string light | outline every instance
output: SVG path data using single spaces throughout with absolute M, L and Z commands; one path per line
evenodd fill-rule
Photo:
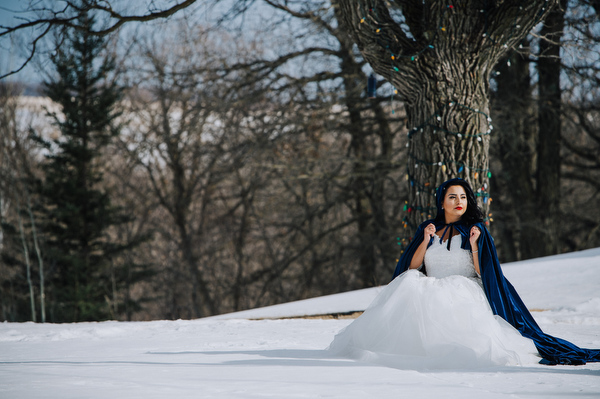
M 390 42 L 385 43 L 381 41 L 381 34 L 382 28 L 375 11 L 372 7 L 368 9 L 368 15 L 363 14 L 359 24 L 365 24 L 371 28 L 377 36 L 376 42 L 389 53 L 391 64 L 391 68 L 393 72 L 391 81 L 394 81 L 393 73 L 399 72 L 399 68 L 393 63 L 403 58 L 416 61 L 420 55 L 429 50 L 435 49 L 434 43 L 440 32 L 446 33 L 447 29 L 443 22 L 446 12 L 453 11 L 455 7 L 453 4 L 447 4 L 440 16 L 440 23 L 429 41 L 425 44 L 421 50 L 409 55 L 396 53 L 391 49 Z M 502 46 L 508 49 L 508 44 L 514 35 L 514 32 L 521 27 L 517 22 L 519 14 L 515 15 L 515 19 L 512 25 L 512 29 Z M 485 24 L 485 32 L 481 35 L 496 44 L 496 42 L 487 31 L 488 26 L 486 10 L 482 9 L 479 11 L 484 14 L 486 19 Z M 476 137 L 489 134 L 492 126 L 488 131 L 474 135 L 468 135 L 464 137 Z M 540 21 L 545 9 L 543 7 L 539 12 L 536 19 L 536 24 Z M 457 132 L 445 131 L 449 134 L 453 134 L 462 138 L 461 133 Z M 392 109 L 392 114 L 396 113 L 393 107 L 393 94 L 391 95 Z M 521 5 L 520 10 L 523 10 Z
M 440 132 L 453 135 L 460 139 L 467 138 L 475 138 L 481 142 L 484 135 L 490 135 L 493 129 L 492 120 L 488 115 L 476 109 L 451 101 L 426 119 L 424 123 L 411 129 L 408 133 L 409 140 L 414 134 L 424 132 L 424 128 L 432 128 L 433 135 Z M 388 53 L 392 75 L 391 81 L 394 81 L 393 75 L 401 70 L 394 64 L 404 58 L 413 62 L 418 60 L 420 55 L 427 51 L 435 49 L 434 43 L 439 34 L 447 33 L 447 27 L 443 22 L 446 12 L 452 12 L 456 6 L 452 4 L 447 4 L 441 15 L 439 24 L 428 43 L 424 45 L 422 49 L 412 54 L 400 54 L 393 51 L 388 43 L 382 43 L 382 27 L 377 21 L 377 16 L 373 9 L 369 9 L 369 15 L 363 15 L 360 21 L 361 25 L 366 22 L 377 35 L 377 41 Z M 443 128 L 432 122 L 434 121 L 441 122 L 441 112 L 443 108 L 457 106 L 483 115 L 489 124 L 488 129 L 484 132 L 469 134 L 462 132 L 456 132 Z M 449 172 L 447 165 L 453 164 L 457 165 L 459 174 L 473 173 L 473 179 L 478 180 L 482 175 L 491 178 L 492 174 L 488 168 L 476 168 L 459 161 L 447 160 L 432 162 L 418 159 L 412 156 L 416 169 L 421 165 L 440 167 L 443 173 Z M 431 188 L 429 183 L 420 184 L 407 173 L 406 178 L 410 183 L 411 187 L 416 190 L 417 196 L 424 195 L 435 195 L 435 191 Z M 406 201 L 402 210 L 407 213 L 418 212 L 422 214 L 425 212 L 429 213 L 437 209 L 433 207 L 410 206 Z M 482 187 L 478 188 L 475 196 L 483 198 L 484 204 L 492 201 L 487 190 L 487 182 Z M 517 15 L 511 31 L 502 46 L 508 49 L 508 45 L 516 30 L 521 28 L 516 22 L 518 17 Z M 485 14 L 486 22 L 486 29 L 482 36 L 496 45 L 496 39 L 492 37 L 487 30 L 487 13 L 482 8 L 481 13 Z M 397 236 L 398 245 L 404 245 L 411 241 L 411 237 L 402 238 Z M 403 225 L 406 230 L 411 223 L 406 215 L 403 219 Z M 485 220 L 486 224 L 493 220 L 491 212 Z M 390 99 L 393 103 L 393 95 L 397 93 L 395 87 Z M 538 14 L 538 21 L 543 14 L 544 8 Z M 368 93 L 374 93 L 368 89 Z
M 431 187 L 431 183 L 426 183 L 422 184 L 411 177 L 409 172 L 407 169 L 406 179 L 410 181 L 410 186 L 417 189 L 417 197 L 421 194 L 428 195 L 435 199 L 436 195 L 436 189 Z M 416 211 L 421 213 L 425 212 L 430 214 L 438 208 L 429 206 L 425 207 L 417 205 L 409 205 L 406 200 L 402 210 L 409 214 Z M 491 203 L 492 199 L 487 191 L 488 186 L 485 182 L 482 186 L 478 187 L 474 194 L 477 198 L 482 198 L 484 204 Z M 491 176 L 491 172 L 488 171 L 488 176 Z
M 376 40 L 389 54 L 392 61 L 395 61 L 404 58 L 412 61 L 416 61 L 420 55 L 427 51 L 435 48 L 434 43 L 441 31 L 446 34 L 447 28 L 443 22 L 447 12 L 453 12 L 456 7 L 452 4 L 447 4 L 444 8 L 440 16 L 440 20 L 430 40 L 425 44 L 421 50 L 409 55 L 401 54 L 393 52 L 389 42 L 385 43 L 381 42 L 381 35 L 382 27 L 378 20 L 377 11 L 370 7 L 367 14 L 363 14 L 359 24 L 365 24 L 371 28 L 378 38 Z M 514 36 L 516 31 L 522 27 L 517 22 L 518 18 L 522 15 L 523 6 L 519 6 L 519 12 L 515 16 L 512 28 L 501 46 L 508 49 L 508 44 Z M 488 31 L 489 24 L 487 18 L 488 14 L 485 9 L 479 9 L 480 13 L 484 15 L 485 21 L 485 30 L 481 37 L 490 40 L 493 44 L 497 44 L 497 39 L 493 38 Z M 540 22 L 547 7 L 542 7 L 537 13 L 534 25 Z M 398 72 L 398 68 L 392 65 L 393 71 Z
M 417 169 L 419 165 L 436 166 L 441 167 L 443 172 L 447 171 L 446 165 L 453 164 L 458 165 L 458 174 L 463 173 L 465 169 L 470 170 L 473 174 L 474 179 L 478 179 L 480 173 L 482 173 L 489 178 L 493 177 L 490 169 L 484 168 L 477 168 L 477 167 L 468 165 L 461 161 L 452 160 L 434 161 L 430 161 L 419 159 L 415 156 L 409 153 L 409 157 L 415 162 L 415 166 Z M 411 180 L 408 176 L 406 180 Z
M 412 128 L 407 134 L 409 139 L 416 133 L 422 133 L 426 127 L 431 127 L 434 134 L 438 132 L 443 132 L 447 134 L 454 135 L 460 138 L 468 138 L 472 137 L 477 138 L 478 141 L 481 141 L 482 136 L 489 135 L 493 129 L 492 118 L 488 115 L 481 111 L 459 103 L 451 101 L 438 109 L 420 125 Z M 487 131 L 474 134 L 467 134 L 460 132 L 454 132 L 431 123 L 432 120 L 436 120 L 441 123 L 441 114 L 444 109 L 450 107 L 454 107 L 454 106 L 469 110 L 475 113 L 478 113 L 484 116 L 489 124 Z

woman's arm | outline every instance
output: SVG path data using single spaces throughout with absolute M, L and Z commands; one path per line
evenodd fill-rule
M 424 261 L 425 253 L 431 237 L 435 234 L 436 230 L 435 225 L 431 223 L 424 230 L 424 239 L 423 241 L 416 250 L 411 260 L 410 264 L 409 269 L 416 269 L 420 268 Z
M 475 270 L 478 275 L 481 275 L 479 264 L 478 243 L 478 239 L 481 233 L 480 229 L 474 225 L 470 231 L 470 241 L 473 260 Z

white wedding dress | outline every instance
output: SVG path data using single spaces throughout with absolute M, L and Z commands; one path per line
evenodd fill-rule
M 329 348 L 335 355 L 352 358 L 399 368 L 468 368 L 501 365 L 520 365 L 537 363 L 540 359 L 532 340 L 522 337 L 518 331 L 502 318 L 493 314 L 475 270 L 470 252 L 459 247 L 462 239 L 458 236 L 451 241 L 451 248 L 448 252 L 447 242 L 440 243 L 439 236 L 425 253 L 425 263 L 428 277 L 417 270 L 409 270 L 400 275 L 385 287 L 361 316 L 336 335 Z

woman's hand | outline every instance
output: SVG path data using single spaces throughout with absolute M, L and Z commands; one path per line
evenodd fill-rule
M 434 236 L 436 232 L 436 228 L 434 224 L 432 223 L 430 223 L 424 230 L 424 241 L 428 243 L 432 236 L 433 237 Z
M 436 232 L 436 228 L 434 224 L 430 223 L 425 227 L 424 232 L 424 238 L 423 242 L 419 245 L 414 254 L 410 262 L 409 269 L 419 269 L 423 265 L 425 253 L 430 240 L 432 236 L 434 236 Z
M 475 226 L 473 226 L 470 231 L 470 235 L 469 239 L 470 241 L 471 247 L 477 249 L 477 242 L 481 234 L 481 232 L 479 228 Z

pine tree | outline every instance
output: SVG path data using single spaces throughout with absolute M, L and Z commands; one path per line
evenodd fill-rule
M 88 34 L 89 28 L 94 25 L 94 17 L 85 14 L 76 21 L 83 29 L 65 30 L 60 38 L 62 42 L 52 60 L 57 76 L 44 82 L 45 94 L 62 108 L 62 114 L 52 113 L 53 122 L 60 132 L 60 136 L 47 145 L 49 153 L 46 157 L 45 176 L 38 188 L 44 203 L 44 229 L 46 240 L 46 255 L 52 268 L 50 279 L 50 320 L 59 322 L 101 320 L 111 317 L 111 307 L 108 303 L 114 289 L 115 277 L 120 284 L 128 273 L 110 273 L 111 260 L 128 246 L 111 241 L 108 231 L 110 227 L 128 221 L 122 210 L 112 205 L 108 192 L 102 189 L 103 176 L 100 167 L 100 161 L 103 150 L 119 132 L 115 122 L 119 115 L 116 107 L 123 91 L 114 81 L 115 60 L 107 50 L 107 38 Z M 143 272 L 136 277 L 143 278 Z

